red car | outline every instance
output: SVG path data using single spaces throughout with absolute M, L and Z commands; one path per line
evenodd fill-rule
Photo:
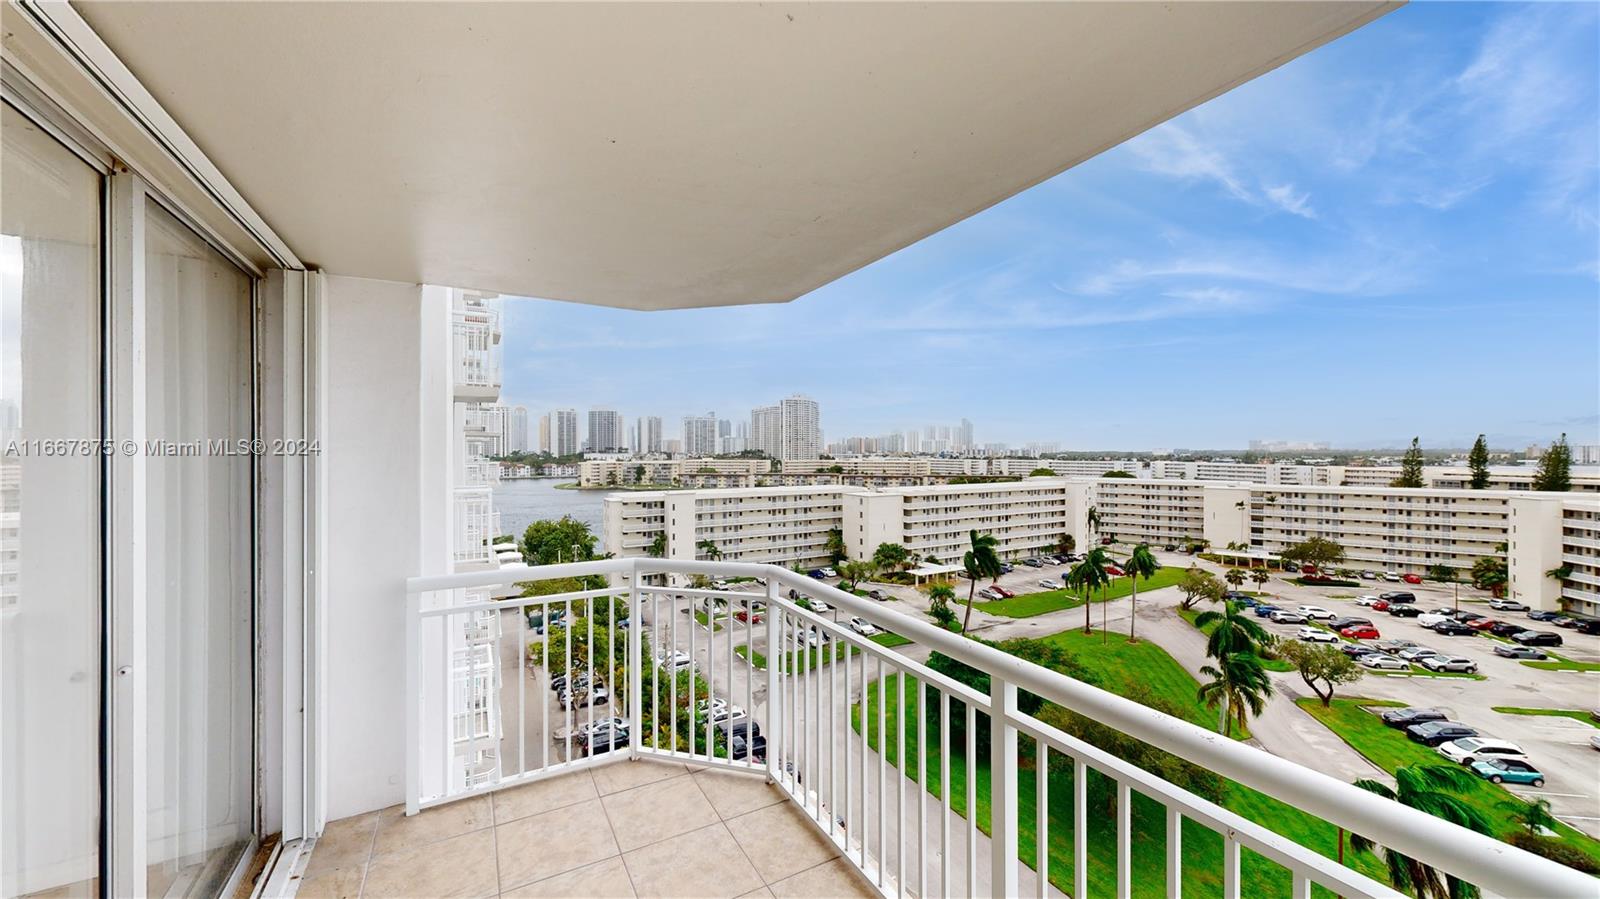
M 1118 567 L 1113 565 L 1108 565 L 1104 567 L 1107 574 L 1120 577 L 1125 575 L 1124 571 Z
M 735 617 L 738 621 L 758 624 L 763 622 L 763 618 L 759 612 L 754 615 L 753 623 L 751 620 L 749 610 L 741 610 L 735 613 Z
M 1005 598 L 1012 598 L 1016 595 L 1011 591 L 997 585 L 991 585 L 990 589 L 999 594 Z
M 1386 600 L 1378 600 L 1371 605 L 1371 608 L 1375 611 L 1385 611 L 1389 609 L 1390 603 Z
M 1485 631 L 1500 623 L 1499 621 L 1489 618 L 1476 618 L 1465 622 L 1470 627 L 1481 631 Z
M 1350 639 L 1378 639 L 1380 635 L 1379 631 L 1375 628 L 1369 625 L 1357 625 L 1345 628 L 1340 631 L 1341 635 Z
M 1403 575 L 1403 581 L 1410 584 L 1419 585 L 1423 582 L 1423 578 L 1420 575 L 1410 573 Z

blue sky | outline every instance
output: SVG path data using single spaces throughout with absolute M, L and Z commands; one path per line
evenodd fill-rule
M 1519 446 L 1566 431 L 1575 444 L 1600 441 L 1600 5 L 1415 3 L 986 211 L 789 304 L 646 313 L 534 300 L 507 301 L 505 399 L 534 409 L 604 407 L 664 418 L 671 437 L 681 416 L 711 410 L 731 419 L 795 391 L 818 398 L 828 439 L 971 418 L 980 441 L 1058 440 L 1064 448 L 1243 447 L 1251 438 L 1323 440 L 1350 447 L 1391 446 L 1419 433 L 1426 445 L 1462 445 L 1484 431 L 1496 445 Z

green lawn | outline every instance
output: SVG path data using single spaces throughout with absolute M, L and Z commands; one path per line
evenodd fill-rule
M 1596 722 L 1590 712 L 1579 710 L 1496 706 L 1491 709 L 1499 713 L 1533 716 L 1566 717 L 1581 721 L 1592 726 L 1600 727 Z
M 692 613 L 695 619 L 700 625 L 710 628 L 714 632 L 722 630 L 722 625 L 714 622 L 703 610 L 696 610 Z M 725 618 L 727 615 L 719 615 L 720 618 Z
M 1423 764 L 1451 764 L 1433 750 L 1411 741 L 1400 731 L 1385 726 L 1377 716 L 1362 707 L 1373 704 L 1370 700 L 1358 699 L 1335 699 L 1330 707 L 1324 709 L 1316 699 L 1300 699 L 1298 704 L 1377 766 L 1391 773 L 1401 766 Z M 1496 824 L 1494 833 L 1502 838 L 1517 829 L 1500 804 L 1516 798 L 1502 788 L 1485 781 L 1475 781 L 1473 788 L 1460 795 Z M 1555 833 L 1561 840 L 1600 862 L 1600 842 L 1564 824 L 1559 824 Z
M 741 657 L 748 657 L 752 658 L 756 668 L 764 670 L 767 666 L 766 658 L 761 652 L 749 651 L 747 654 L 747 647 L 743 645 L 737 645 L 734 652 Z
M 869 638 L 874 642 L 880 645 L 891 648 L 910 644 L 914 642 L 908 638 L 902 636 L 891 632 L 884 631 Z
M 1195 699 L 1196 682 L 1162 648 L 1146 641 L 1129 645 L 1123 636 L 1113 635 L 1103 644 L 1100 635 L 1071 631 L 1045 638 L 1067 647 L 1113 691 L 1142 681 L 1157 695 L 1187 711 L 1186 719 L 1214 728 L 1216 716 Z M 1337 856 L 1338 832 L 1332 825 L 1239 784 L 1228 784 L 1223 802 L 1230 810 L 1270 828 L 1330 858 Z M 918 683 L 907 675 L 902 707 L 897 674 L 884 678 L 885 739 L 880 740 L 876 681 L 866 691 L 867 740 L 875 750 L 882 745 L 888 762 L 898 765 L 901 753 L 896 726 L 897 716 L 904 715 L 908 777 L 917 779 L 916 720 L 920 717 Z M 1133 895 L 1141 897 L 1165 897 L 1165 813 L 1162 804 L 1135 791 L 1133 799 Z M 1073 774 L 1052 767 L 1047 782 L 1049 801 L 1049 877 L 1058 888 L 1069 891 L 1073 884 Z M 1221 894 L 1222 839 L 1217 833 L 1186 820 L 1183 837 L 1184 896 L 1215 897 Z M 950 741 L 951 806 L 965 818 L 968 771 L 976 769 L 976 819 L 982 831 L 990 832 L 990 779 L 985 746 L 979 745 L 976 764 L 969 766 L 963 741 Z M 1095 809 L 1091 813 L 1089 895 L 1114 895 L 1116 891 L 1114 809 Z M 1037 868 L 1037 767 L 1033 741 L 1023 737 L 1019 781 L 1019 853 L 1025 864 Z M 1243 853 L 1243 878 L 1256 896 L 1288 896 L 1292 881 L 1287 871 L 1246 849 Z M 926 759 L 929 793 L 942 798 L 939 745 L 930 726 L 927 747 L 921 750 Z M 1371 877 L 1382 878 L 1381 864 L 1373 856 L 1348 854 L 1348 864 Z M 852 727 L 861 731 L 861 706 L 852 709 Z
M 1521 664 L 1531 668 L 1555 671 L 1600 671 L 1600 664 L 1575 661 L 1547 652 L 1548 660 L 1523 660 Z
M 1029 617 L 1083 605 L 1082 599 L 1073 590 L 1062 589 L 1019 595 L 1013 598 L 974 604 L 974 609 L 995 615 L 1016 618 Z M 1174 567 L 1163 567 L 1152 578 L 1140 580 L 1138 587 L 1141 592 L 1172 586 L 1182 578 L 1185 569 Z M 1091 597 L 1094 603 L 1127 597 L 1132 591 L 1132 580 L 1126 576 L 1113 579 L 1105 593 L 1097 592 Z

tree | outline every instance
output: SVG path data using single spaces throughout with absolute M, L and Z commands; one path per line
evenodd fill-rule
M 1550 800 L 1542 798 L 1534 798 L 1525 801 L 1515 800 L 1500 803 L 1500 807 L 1508 812 L 1512 820 L 1524 829 L 1526 833 L 1537 836 L 1555 829 L 1558 822 L 1551 812 Z
M 1195 624 L 1203 630 L 1209 628 L 1206 652 L 1208 656 L 1221 660 L 1231 655 L 1256 652 L 1257 648 L 1271 642 L 1272 637 L 1257 621 L 1254 615 L 1245 613 L 1244 604 L 1228 601 L 1223 603 L 1223 611 L 1209 610 L 1196 615 Z
M 1101 475 L 1102 479 L 1108 478 L 1129 479 L 1136 478 L 1136 475 L 1122 470 L 1110 470 Z
M 885 542 L 879 545 L 873 554 L 872 560 L 882 569 L 889 570 L 901 570 L 908 566 L 911 554 L 902 544 Z
M 1039 467 L 1034 469 L 1030 472 L 1029 477 L 1036 477 L 1043 476 L 1048 477 L 1053 476 L 1057 473 L 1052 469 L 1043 467 Z
M 1278 646 L 1277 653 L 1284 660 L 1293 665 L 1302 679 L 1317 695 L 1325 708 L 1330 705 L 1336 686 L 1355 682 L 1364 675 L 1364 670 L 1352 659 L 1335 646 L 1294 641 L 1286 641 Z
M 1391 482 L 1391 486 L 1405 488 L 1419 488 L 1424 487 L 1423 470 L 1424 459 L 1418 438 L 1414 437 L 1402 460 L 1402 469 L 1400 477 Z
M 1426 573 L 1428 578 L 1440 582 L 1449 583 L 1456 580 L 1456 570 L 1451 566 L 1444 564 L 1435 564 L 1429 566 Z
M 1235 652 L 1216 659 L 1216 665 L 1204 665 L 1199 671 L 1212 679 L 1198 687 L 1197 696 L 1209 708 L 1219 708 L 1218 733 L 1228 734 L 1231 723 L 1237 724 L 1242 731 L 1247 725 L 1249 717 L 1259 715 L 1264 708 L 1265 698 L 1273 692 L 1273 688 L 1258 657 L 1248 652 Z
M 1095 546 L 1089 550 L 1084 560 L 1073 567 L 1069 572 L 1066 578 L 1067 585 L 1079 591 L 1084 603 L 1085 613 L 1085 635 L 1092 632 L 1090 612 L 1090 596 L 1095 589 L 1104 587 L 1110 583 L 1110 577 L 1105 570 L 1107 559 L 1105 551 L 1102 547 Z
M 1263 568 L 1256 568 L 1251 571 L 1250 578 L 1258 586 L 1258 592 L 1264 592 L 1264 588 L 1270 580 L 1270 574 Z
M 1098 534 L 1100 527 L 1100 517 L 1096 507 L 1090 505 L 1086 512 L 1086 526 L 1092 536 Z
M 950 602 L 955 599 L 955 590 L 947 583 L 941 582 L 933 585 L 929 591 L 930 605 L 928 615 L 941 627 L 949 629 L 956 620 L 957 616 L 950 606 Z
M 1566 492 L 1571 490 L 1571 470 L 1572 456 L 1566 435 L 1562 433 L 1559 439 L 1542 454 L 1532 483 L 1532 490 Z
M 1152 554 L 1147 544 L 1139 543 L 1122 567 L 1131 580 L 1132 586 L 1129 643 L 1138 642 L 1135 633 L 1135 621 L 1137 613 L 1137 594 L 1139 577 L 1149 579 L 1162 567 Z
M 1184 598 L 1179 606 L 1186 611 L 1195 607 L 1201 600 L 1218 601 L 1222 599 L 1224 589 L 1220 581 L 1210 572 L 1191 565 L 1185 572 L 1177 585 Z
M 1468 465 L 1471 473 L 1469 484 L 1471 489 L 1484 489 L 1488 487 L 1490 480 L 1488 465 L 1489 452 L 1484 434 L 1479 434 L 1468 455 Z
M 1069 533 L 1063 533 L 1058 537 L 1057 546 L 1057 551 L 1064 554 L 1070 554 L 1074 552 L 1076 544 L 1075 537 Z
M 564 516 L 558 520 L 543 519 L 530 523 L 525 530 L 520 547 L 525 561 L 530 565 L 548 565 L 594 558 L 595 537 L 590 531 L 588 525 L 569 516 Z
M 850 586 L 846 589 L 856 589 L 862 581 L 870 580 L 876 573 L 878 566 L 870 561 L 847 561 L 839 564 L 839 572 L 842 580 Z
M 1337 542 L 1321 537 L 1312 537 L 1305 541 L 1291 545 L 1280 552 L 1280 557 L 1284 560 L 1299 564 L 1311 565 L 1320 570 L 1343 562 L 1346 557 L 1344 549 Z
M 970 548 L 963 556 L 963 566 L 969 578 L 969 596 L 962 622 L 961 633 L 965 634 L 970 624 L 970 618 L 977 582 L 986 577 L 996 581 L 1001 573 L 1001 563 L 996 550 L 998 543 L 996 538 L 988 534 L 981 534 L 974 528 L 969 535 Z
M 1478 589 L 1490 590 L 1496 598 L 1502 596 L 1508 581 L 1508 567 L 1505 559 L 1494 557 L 1479 557 L 1474 563 L 1470 573 L 1471 581 Z
M 847 551 L 842 534 L 842 530 L 838 528 L 832 528 L 827 531 L 825 547 L 830 559 L 830 564 L 837 565 L 847 557 Z
M 1246 575 L 1244 571 L 1235 567 L 1227 570 L 1223 575 L 1224 579 L 1230 586 L 1236 590 L 1246 581 Z
M 1476 777 L 1463 767 L 1427 764 L 1403 766 L 1394 771 L 1396 785 L 1393 789 L 1381 782 L 1367 779 L 1357 780 L 1355 786 L 1481 834 L 1492 834 L 1489 822 L 1482 812 L 1454 794 L 1475 788 Z M 1387 848 L 1383 855 L 1391 885 L 1398 890 L 1421 899 L 1473 899 L 1479 895 L 1476 887 L 1391 848 Z M 1358 851 L 1372 851 L 1374 843 L 1369 839 L 1353 833 L 1352 844 Z
M 667 549 L 667 537 L 665 532 L 661 532 L 656 535 L 646 549 L 647 555 L 654 558 L 663 558 Z
M 708 539 L 698 540 L 696 545 L 698 553 L 704 556 L 708 561 L 718 561 L 723 555 L 716 543 Z

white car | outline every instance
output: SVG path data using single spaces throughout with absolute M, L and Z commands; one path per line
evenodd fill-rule
M 1412 646 L 1401 650 L 1395 655 L 1407 661 L 1420 661 L 1429 657 L 1440 655 L 1436 651 L 1426 647 L 1420 646 Z
M 697 703 L 696 708 L 697 719 L 702 722 L 708 721 L 714 725 L 725 721 L 738 720 L 747 716 L 742 707 L 730 705 L 726 700 L 719 698 L 714 698 L 709 700 L 702 700 Z
M 687 652 L 680 650 L 674 650 L 670 656 L 658 653 L 657 658 L 658 665 L 664 669 L 681 670 L 691 667 L 693 660 Z
M 1515 743 L 1491 738 L 1472 737 L 1445 742 L 1435 748 L 1438 753 L 1448 759 L 1463 765 L 1470 765 L 1480 758 L 1515 758 L 1526 760 L 1526 755 L 1523 749 Z
M 850 619 L 849 626 L 853 631 L 863 636 L 869 637 L 880 633 L 880 629 L 865 619 L 858 616 Z
M 1388 582 L 1401 582 L 1401 576 L 1395 572 L 1390 571 L 1383 574 L 1383 579 Z
M 1424 657 L 1418 663 L 1432 672 L 1454 672 L 1475 673 L 1478 667 L 1476 662 L 1466 657 L 1437 654 Z
M 809 599 L 810 610 L 815 613 L 822 614 L 832 613 L 833 609 L 829 604 L 817 599 Z
M 1280 609 L 1270 613 L 1270 619 L 1275 622 L 1286 624 L 1305 624 L 1308 618 L 1296 611 Z
M 1378 654 L 1372 654 L 1361 657 L 1358 661 L 1362 666 L 1373 669 L 1386 670 L 1398 670 L 1403 671 L 1410 670 L 1410 665 L 1401 659 L 1386 655 Z
M 988 600 L 994 601 L 1004 599 L 1003 595 L 999 593 L 991 588 L 986 588 L 977 592 L 977 595 Z
M 1038 586 L 1047 589 L 1060 589 L 1061 585 L 1058 581 L 1051 579 L 1044 579 L 1038 582 Z
M 1441 613 L 1425 613 L 1417 617 L 1416 621 L 1418 625 L 1424 628 L 1431 629 L 1440 623 L 1448 620 L 1452 620 L 1452 616 Z
M 1297 639 L 1307 642 L 1322 643 L 1336 643 L 1339 639 L 1337 635 L 1323 628 L 1308 626 L 1302 626 L 1297 633 Z
M 833 578 L 838 577 L 837 571 L 831 567 L 822 567 L 821 572 L 825 578 Z
M 1530 609 L 1526 604 L 1507 598 L 1496 598 L 1490 600 L 1489 604 L 1491 608 L 1499 611 L 1514 611 L 1525 612 Z
M 1307 619 L 1321 619 L 1330 620 L 1336 617 L 1334 613 L 1326 609 L 1319 606 L 1309 605 L 1300 605 L 1296 611 Z
M 1379 601 L 1379 597 L 1374 595 L 1361 595 L 1355 600 L 1356 604 L 1365 607 L 1370 607 L 1374 604 Z

